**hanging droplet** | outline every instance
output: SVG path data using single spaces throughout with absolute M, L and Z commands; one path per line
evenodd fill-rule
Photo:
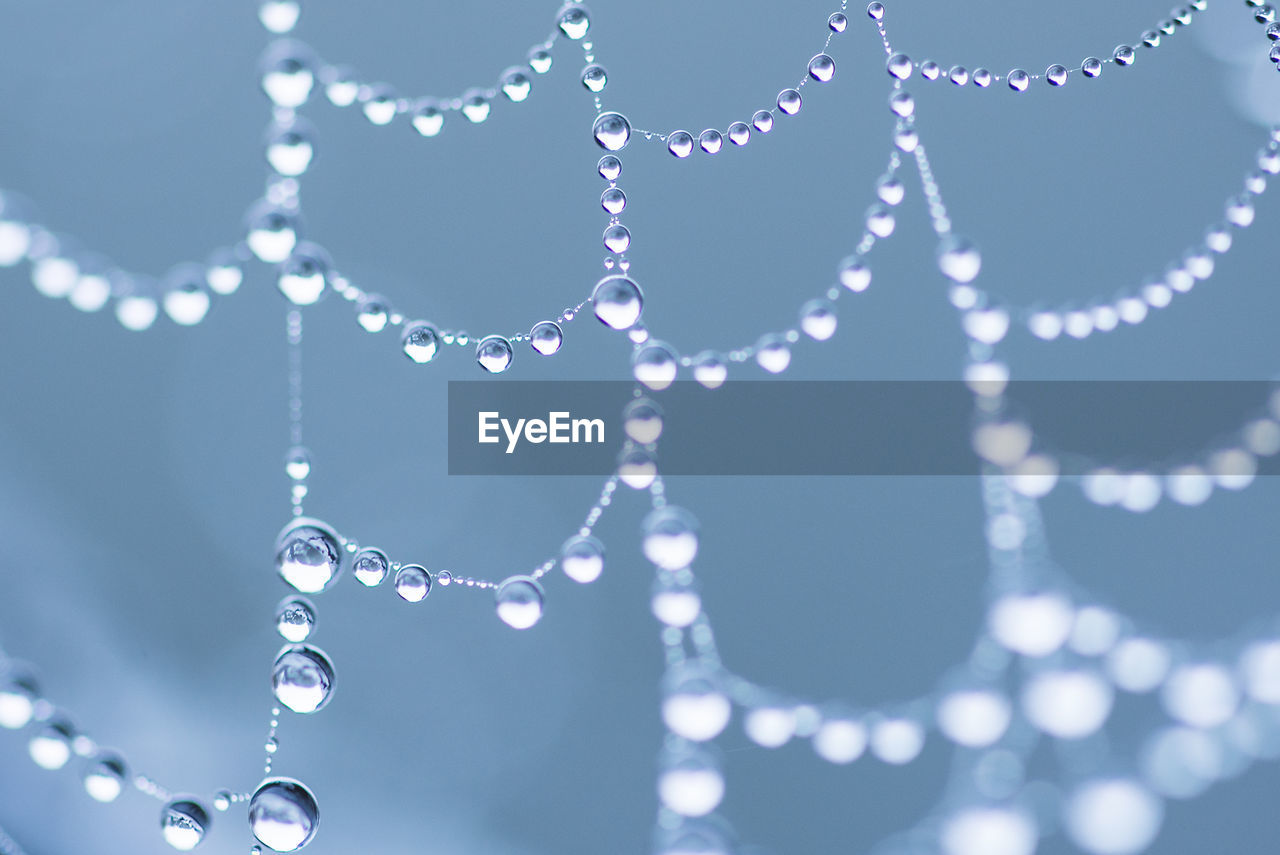
M 749 126 L 742 122 L 733 122 L 728 129 L 728 137 L 733 144 L 740 147 L 745 145 L 749 142 L 751 134 Z
M 185 798 L 181 798 L 167 803 L 162 810 L 160 820 L 163 837 L 170 846 L 181 851 L 188 851 L 196 847 L 204 838 L 210 825 L 210 818 L 204 807 L 196 801 Z
M 259 19 L 265 29 L 274 34 L 283 34 L 293 30 L 300 16 L 300 6 L 296 0 L 266 0 L 259 5 Z
M 529 339 L 531 347 L 541 355 L 552 355 L 558 352 L 563 342 L 563 333 L 561 328 L 557 323 L 550 321 L 544 321 L 535 325 L 530 332 Z
M 701 750 L 687 749 L 672 752 L 664 756 L 662 769 L 659 774 L 657 785 L 660 802 L 668 809 L 682 816 L 699 817 L 711 813 L 723 799 L 725 786 L 723 774 L 710 754 Z
M 698 551 L 697 521 L 687 510 L 674 506 L 665 506 L 649 513 L 642 524 L 643 540 L 643 551 L 647 559 L 662 569 L 673 571 L 683 569 L 691 565 Z
M 425 322 L 417 321 L 406 325 L 402 337 L 402 349 L 406 356 L 414 362 L 421 364 L 431 362 L 437 355 L 440 348 L 440 336 L 435 327 Z
M 316 622 L 314 606 L 305 598 L 297 597 L 287 597 L 277 605 L 275 617 L 277 631 L 287 641 L 297 643 L 306 640 L 314 629 Z
M 879 238 L 886 238 L 893 234 L 896 224 L 896 220 L 890 209 L 881 204 L 877 204 L 870 207 L 865 216 L 866 229 L 873 235 Z
M 772 112 L 766 110 L 762 110 L 756 112 L 753 116 L 752 121 L 752 125 L 758 132 L 767 134 L 773 129 L 774 119 Z
M 358 581 L 367 587 L 375 587 L 381 584 L 388 574 L 390 563 L 386 553 L 379 549 L 367 547 L 359 550 L 353 560 L 353 574 Z
M 894 91 L 889 98 L 889 104 L 891 111 L 900 118 L 909 118 L 914 114 L 915 106 L 914 98 L 908 92 L 902 91 Z
M 386 299 L 378 295 L 368 295 L 360 301 L 357 310 L 357 321 L 364 330 L 371 333 L 376 333 L 384 330 L 390 320 L 391 308 Z
M 618 456 L 617 476 L 623 484 L 635 490 L 648 490 L 653 484 L 657 475 L 657 464 L 652 453 L 643 448 L 630 448 L 625 450 Z
M 163 299 L 163 306 L 166 314 L 177 324 L 184 326 L 192 326 L 202 322 L 211 307 L 211 297 L 207 287 L 203 268 L 193 264 L 184 264 L 177 267 L 166 276 L 165 291 Z
M 536 74 L 544 74 L 548 72 L 552 66 L 553 62 L 553 56 L 547 48 L 539 46 L 531 50 L 528 56 L 529 65 Z
M 593 125 L 593 135 L 598 145 L 609 151 L 620 151 L 628 144 L 631 132 L 631 125 L 624 115 L 614 112 L 606 112 L 598 116 Z
M 268 263 L 277 263 L 285 261 L 293 250 L 297 241 L 297 221 L 295 215 L 263 201 L 251 209 L 246 218 L 247 243 L 251 251 L 262 261 Z
M 1136 54 L 1132 47 L 1125 45 L 1121 45 L 1116 47 L 1113 53 L 1113 58 L 1116 64 L 1120 66 L 1127 66 L 1132 65 L 1136 58 Z
M 969 72 L 964 66 L 958 65 L 953 65 L 948 72 L 948 77 L 952 83 L 958 86 L 963 86 L 967 84 L 970 78 Z
M 54 719 L 45 724 L 28 742 L 28 752 L 33 762 L 38 766 L 47 770 L 58 770 L 65 766 L 72 756 L 71 744 L 75 734 L 73 726 L 64 719 Z
M 228 295 L 235 292 L 243 282 L 243 271 L 240 265 L 240 261 L 235 252 L 228 249 L 222 249 L 214 252 L 210 257 L 205 272 L 206 283 L 213 292 L 220 295 Z
M 1129 779 L 1093 779 L 1076 788 L 1068 798 L 1063 810 L 1064 824 L 1069 837 L 1083 850 L 1094 855 L 1134 855 L 1147 849 L 1158 833 L 1163 820 L 1163 802 L 1139 782 Z
M 83 784 L 88 795 L 96 801 L 104 803 L 113 802 L 122 793 L 127 775 L 127 768 L 123 759 L 119 755 L 112 753 L 102 753 L 97 755 L 92 763 L 86 770 L 83 777 Z
M 809 76 L 814 80 L 820 82 L 828 82 L 833 78 L 835 71 L 835 64 L 833 59 L 828 55 L 824 53 L 813 56 L 809 62 L 807 69 Z
M 756 344 L 756 360 L 758 365 L 769 373 L 777 374 L 785 370 L 789 365 L 791 358 L 791 352 L 789 344 L 783 336 L 775 334 L 766 334 Z
M 990 86 L 993 81 L 993 76 L 991 72 L 984 68 L 979 68 L 974 70 L 973 75 L 973 83 L 980 88 L 986 88 Z
M 332 663 L 323 651 L 311 645 L 300 644 L 285 647 L 278 656 L 273 665 L 272 680 L 273 693 L 280 704 L 297 713 L 306 714 L 318 711 L 327 704 L 332 694 L 335 674 Z
M 369 122 L 376 126 L 384 126 L 393 121 L 399 109 L 399 97 L 394 88 L 384 83 L 376 83 L 360 91 L 361 108 L 364 115 Z
M 877 195 L 886 205 L 897 206 L 905 199 L 905 187 L 901 181 L 892 175 L 885 175 L 877 183 Z
M 499 82 L 502 93 L 509 101 L 517 103 L 525 101 L 529 96 L 531 92 L 532 81 L 523 68 L 513 67 L 505 70 L 500 77 Z
M 606 227 L 602 235 L 602 241 L 607 250 L 615 254 L 620 254 L 626 252 L 630 245 L 631 236 L 629 230 L 620 224 L 614 224 Z
M 692 153 L 694 145 L 694 140 L 691 134 L 686 131 L 678 130 L 669 134 L 667 139 L 668 151 L 674 156 L 681 159 L 686 158 Z
M 220 789 L 214 793 L 213 804 L 216 811 L 223 812 L 227 811 L 235 800 L 235 796 L 230 790 L 224 789 Z
M 732 705 L 716 674 L 706 667 L 696 664 L 687 664 L 670 669 L 664 681 L 664 699 L 662 705 L 662 718 L 668 729 L 678 735 L 695 742 L 703 742 L 713 739 L 723 731 L 731 717 Z
M 943 274 L 957 283 L 966 284 L 972 282 L 977 276 L 981 267 L 981 255 L 976 246 L 966 238 L 949 235 L 940 242 L 938 253 L 938 265 Z
M 713 352 L 705 351 L 695 356 L 693 362 L 693 373 L 695 380 L 708 389 L 715 389 L 722 385 L 727 378 L 727 366 L 721 357 Z
M 462 97 L 461 113 L 473 124 L 480 124 L 487 120 L 491 111 L 490 101 L 486 93 L 478 89 L 469 89 Z
M 581 75 L 581 80 L 585 88 L 592 93 L 600 93 L 606 88 L 608 79 L 606 70 L 601 66 L 597 64 L 591 64 L 584 68 Z
M 1092 78 L 1096 78 L 1102 73 L 1103 65 L 1102 61 L 1094 57 L 1088 57 L 1082 62 L 1081 71 L 1087 77 Z
M 601 196 L 601 207 L 608 213 L 612 215 L 618 215 L 625 209 L 627 200 L 625 194 L 620 188 L 614 187 L 610 187 L 603 192 Z
M 495 606 L 498 617 L 509 626 L 522 630 L 533 626 L 541 619 L 543 611 L 543 591 L 541 585 L 529 576 L 511 576 L 498 585 L 495 592 Z
M 292 304 L 300 306 L 312 305 L 322 297 L 325 292 L 332 263 L 326 251 L 318 245 L 308 242 L 301 242 L 295 248 L 286 261 L 281 265 L 277 282 L 278 288 Z
M 431 585 L 431 578 L 427 570 L 419 564 L 409 564 L 398 569 L 393 585 L 396 592 L 405 601 L 413 603 L 420 602 L 430 593 Z
M 867 6 L 867 10 L 868 17 L 875 21 L 879 21 L 883 19 L 885 11 L 883 4 L 879 2 L 872 2 Z
M 433 137 L 438 135 L 443 128 L 444 120 L 444 113 L 440 108 L 437 102 L 431 99 L 422 99 L 416 104 L 411 121 L 414 128 L 424 137 Z
M 313 70 L 316 64 L 314 54 L 305 44 L 291 40 L 278 40 L 269 46 L 261 62 L 261 85 L 268 98 L 278 107 L 295 109 L 307 101 L 311 93 L 315 79 Z
M 910 77 L 914 67 L 912 60 L 906 54 L 896 53 L 889 57 L 886 63 L 886 69 L 889 75 L 894 78 L 900 80 L 905 80 Z
M 118 299 L 115 309 L 117 320 L 127 329 L 134 331 L 139 331 L 147 329 L 154 323 L 159 311 L 156 301 L 151 297 L 144 294 L 135 293 L 125 295 Z
M 660 573 L 655 581 L 651 595 L 651 611 L 660 622 L 667 626 L 681 628 L 691 626 L 701 612 L 701 598 L 691 574 Z
M 838 274 L 839 281 L 845 287 L 854 293 L 865 291 L 871 282 L 872 276 L 870 268 L 857 256 L 849 256 L 842 261 Z
M 837 326 L 837 318 L 834 307 L 830 302 L 820 299 L 808 301 L 801 309 L 800 318 L 801 329 L 812 338 L 819 341 L 824 341 L 830 338 L 835 333 Z
M 803 102 L 800 93 L 795 89 L 788 88 L 781 91 L 778 96 L 776 102 L 778 109 L 786 115 L 791 116 L 795 115 L 800 111 Z
M 709 154 L 716 154 L 722 149 L 723 143 L 723 138 L 719 131 L 714 129 L 706 129 L 699 136 L 699 145 L 702 150 Z
M 620 160 L 614 155 L 605 155 L 598 161 L 598 174 L 604 179 L 608 181 L 614 181 L 619 177 L 622 170 L 622 165 Z
M 560 567 L 570 579 L 583 584 L 594 582 L 601 575 L 604 565 L 604 545 L 597 539 L 587 535 L 579 535 L 570 538 L 562 545 L 560 556 Z
M 1048 67 L 1045 72 L 1045 78 L 1050 85 L 1057 87 L 1063 86 L 1068 80 L 1069 74 L 1067 69 L 1059 63 Z
M 360 85 L 353 69 L 342 67 L 331 69 L 331 78 L 325 87 L 325 95 L 334 106 L 341 107 L 347 107 L 355 102 L 359 94 Z
M 478 344 L 476 352 L 476 361 L 486 371 L 493 374 L 502 373 L 510 367 L 513 357 L 513 351 L 510 341 L 501 336 L 495 335 L 485 336 Z
M 601 279 L 593 291 L 591 299 L 596 317 L 607 326 L 616 330 L 625 330 L 631 328 L 640 318 L 643 307 L 643 295 L 638 284 L 628 277 L 614 274 Z
M 295 481 L 303 481 L 308 477 L 311 469 L 310 453 L 307 448 L 300 446 L 294 446 L 286 453 L 285 464 L 285 470 L 288 477 Z
M 314 128 L 307 122 L 299 118 L 295 118 L 285 124 L 273 124 L 268 136 L 266 146 L 266 159 L 273 170 L 279 175 L 293 177 L 300 176 L 308 170 L 314 155 Z
M 678 358 L 674 350 L 664 342 L 651 341 L 634 351 L 632 362 L 633 376 L 640 382 L 649 388 L 658 391 L 668 388 L 676 378 L 678 371 Z
M 341 540 L 333 529 L 321 521 L 300 516 L 283 529 L 276 539 L 276 565 L 278 573 L 288 583 L 302 593 L 317 593 L 330 587 L 341 573 L 343 552 Z
M 587 33 L 590 27 L 590 18 L 587 8 L 576 3 L 568 3 L 557 14 L 556 22 L 561 32 L 568 38 L 572 40 L 581 40 Z
M 831 15 L 828 20 L 828 25 L 831 31 L 835 33 L 843 33 L 847 27 L 848 21 L 847 17 L 843 14 L 838 12 Z
M 1028 89 L 1030 82 L 1030 75 L 1024 70 L 1015 68 L 1010 71 L 1007 76 L 1007 82 L 1010 89 L 1016 92 L 1024 92 Z
M 34 676 L 24 668 L 11 665 L 0 677 L 0 726 L 9 729 L 19 729 L 25 727 L 33 718 L 36 704 L 40 697 L 38 684 Z
M 662 409 L 654 402 L 646 398 L 639 398 L 630 402 L 623 410 L 623 422 L 624 432 L 632 441 L 645 445 L 656 442 L 660 437 L 664 426 Z
M 271 778 L 262 782 L 249 800 L 248 817 L 251 833 L 263 845 L 276 852 L 291 852 L 305 847 L 314 837 L 319 825 L 318 805 L 313 793 L 299 781 L 289 778 Z

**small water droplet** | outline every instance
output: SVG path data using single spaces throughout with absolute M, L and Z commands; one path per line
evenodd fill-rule
M 714 129 L 706 129 L 699 136 L 699 145 L 702 150 L 709 154 L 716 154 L 722 149 L 723 143 L 723 138 L 720 132 Z
M 593 291 L 592 300 L 595 315 L 604 324 L 615 330 L 624 330 L 633 326 L 640 318 L 643 307 L 643 295 L 637 283 L 624 275 L 611 275 L 600 280 Z
M 679 360 L 675 352 L 668 344 L 657 341 L 650 341 L 637 349 L 633 354 L 632 363 L 633 374 L 637 380 L 649 388 L 658 391 L 669 387 L 677 376 Z
M 756 112 L 753 116 L 752 121 L 752 125 L 758 132 L 767 134 L 773 129 L 774 119 L 772 112 L 766 110 L 762 110 Z
M 398 109 L 398 96 L 393 87 L 384 83 L 376 83 L 360 91 L 363 113 L 368 121 L 376 126 L 384 126 L 390 123 L 396 116 Z
M 838 12 L 831 15 L 828 20 L 828 25 L 831 31 L 835 33 L 843 33 L 847 27 L 848 19 L 844 14 Z
M 1045 72 L 1045 78 L 1050 85 L 1057 87 L 1063 86 L 1068 80 L 1069 74 L 1067 69 L 1061 65 L 1056 64 L 1048 67 Z
M 830 339 L 837 329 L 837 318 L 834 306 L 826 300 L 816 299 L 808 302 L 801 308 L 800 319 L 801 329 L 812 338 L 819 341 Z
M 941 271 L 949 278 L 957 283 L 966 284 L 972 282 L 977 276 L 981 267 L 981 256 L 977 247 L 966 238 L 949 235 L 940 243 L 938 251 L 938 264 Z
M 416 104 L 411 121 L 414 128 L 424 137 L 433 137 L 439 134 L 443 128 L 444 122 L 444 113 L 437 102 L 432 99 L 422 99 Z
M 416 363 L 422 364 L 432 361 L 438 354 L 441 344 L 441 337 L 439 331 L 432 325 L 421 321 L 417 321 L 407 324 L 402 335 L 402 350 L 409 359 Z
M 693 373 L 695 380 L 708 389 L 715 389 L 722 385 L 727 378 L 727 367 L 722 358 L 714 352 L 704 351 L 693 358 Z
M 279 269 L 277 285 L 282 294 L 294 305 L 304 306 L 311 305 L 318 301 L 325 293 L 332 264 L 327 252 L 316 244 L 304 241 L 298 244 Z
M 605 247 L 614 254 L 620 254 L 627 251 L 630 245 L 631 237 L 629 230 L 621 224 L 614 224 L 606 227 L 602 235 L 602 240 Z
M 581 80 L 585 88 L 589 91 L 595 93 L 600 93 L 606 88 L 608 80 L 607 71 L 601 66 L 597 64 L 591 64 L 584 68 L 581 75 Z
M 193 800 L 183 798 L 168 802 L 162 810 L 160 820 L 163 837 L 170 846 L 181 851 L 188 851 L 196 847 L 204 838 L 210 825 L 210 817 L 202 805 Z
M 491 111 L 491 104 L 487 95 L 479 89 L 470 89 L 463 95 L 460 109 L 466 119 L 474 124 L 480 124 L 487 120 Z
M 886 70 L 891 77 L 900 80 L 905 80 L 909 78 L 913 70 L 914 66 L 913 62 L 907 55 L 900 53 L 895 53 L 889 57 L 886 63 Z
M 509 101 L 517 103 L 525 101 L 531 93 L 532 81 L 523 68 L 512 67 L 505 70 L 500 77 L 499 84 L 502 93 Z
M 539 354 L 547 356 L 557 353 L 563 344 L 563 333 L 561 327 L 553 321 L 543 321 L 534 326 L 529 335 L 530 346 Z
M 495 606 L 498 617 L 509 626 L 522 630 L 533 626 L 541 619 L 543 611 L 543 591 L 541 585 L 529 576 L 512 576 L 499 584 L 495 591 Z
M 682 130 L 678 130 L 670 133 L 667 138 L 668 150 L 673 156 L 681 159 L 686 158 L 692 153 L 694 145 L 694 140 L 692 136 L 689 132 Z
M 477 346 L 476 355 L 477 363 L 486 371 L 493 374 L 502 373 L 510 367 L 513 357 L 513 350 L 510 341 L 504 337 L 496 335 L 490 335 L 481 339 Z
M 127 774 L 127 768 L 123 758 L 113 753 L 101 753 L 95 757 L 93 762 L 86 770 L 83 777 L 83 784 L 87 793 L 96 801 L 104 803 L 113 802 L 123 791 Z
M 665 506 L 649 513 L 642 524 L 643 540 L 643 551 L 647 559 L 662 569 L 672 571 L 684 569 L 692 563 L 698 551 L 698 522 L 687 510 L 674 506 Z
M 315 80 L 314 71 L 316 60 L 310 48 L 300 42 L 286 39 L 273 42 L 268 48 L 260 64 L 262 89 L 273 103 L 278 107 L 293 109 L 305 103 L 310 96 Z
M 608 181 L 614 181 L 619 177 L 622 170 L 622 165 L 620 160 L 614 155 L 606 155 L 598 161 L 598 174 L 604 179 Z
M 593 582 L 600 576 L 604 566 L 604 545 L 594 537 L 584 535 L 570 537 L 562 546 L 560 556 L 560 567 L 567 576 L 578 583 L 587 584 Z

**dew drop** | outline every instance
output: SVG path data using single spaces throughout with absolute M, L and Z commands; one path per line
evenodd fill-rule
M 431 99 L 422 99 L 416 104 L 411 121 L 413 126 L 423 137 L 435 137 L 442 131 L 444 123 L 444 113 L 440 108 L 437 102 Z
M 314 607 L 307 599 L 299 597 L 287 597 L 277 605 L 275 617 L 277 631 L 287 641 L 297 643 L 306 640 L 314 629 L 316 622 Z
M 541 355 L 552 355 L 558 352 L 563 342 L 563 333 L 561 328 L 557 323 L 550 321 L 543 321 L 534 326 L 529 335 L 530 346 Z
M 1103 63 L 1097 57 L 1088 57 L 1082 62 L 1081 71 L 1086 77 L 1095 78 L 1101 74 L 1103 69 Z
M 495 590 L 495 606 L 498 617 L 510 627 L 521 630 L 534 626 L 541 619 L 543 611 L 543 591 L 541 585 L 529 576 L 512 576 L 500 583 Z
M 259 5 L 259 19 L 265 29 L 274 34 L 283 34 L 292 31 L 300 17 L 300 7 L 296 0 L 266 0 Z
M 255 206 L 246 217 L 247 244 L 257 258 L 265 263 L 277 263 L 285 261 L 293 250 L 297 241 L 297 221 L 295 215 L 264 202 Z
M 476 361 L 487 373 L 496 374 L 504 372 L 510 367 L 513 357 L 513 350 L 510 341 L 504 337 L 497 335 L 489 335 L 479 341 L 476 351 Z
M 749 142 L 751 133 L 749 126 L 742 122 L 733 122 L 728 129 L 728 137 L 733 144 L 740 147 L 745 145 Z
M 10 665 L 0 680 L 0 726 L 9 729 L 19 729 L 25 727 L 34 717 L 35 707 L 40 698 L 39 688 L 34 676 L 24 669 Z
M 867 7 L 867 14 L 872 20 L 879 21 L 883 19 L 885 11 L 883 4 L 879 2 L 872 2 Z
M 307 242 L 300 242 L 280 268 L 277 283 L 279 290 L 293 305 L 304 306 L 311 305 L 318 301 L 325 293 L 329 274 L 332 264 L 327 252 L 317 245 Z
M 302 848 L 310 842 L 318 829 L 319 821 L 318 805 L 312 792 L 298 780 L 287 778 L 271 778 L 262 782 L 249 800 L 248 817 L 251 832 L 258 841 L 275 852 L 291 852 Z
M 72 756 L 72 741 L 74 737 L 74 729 L 70 723 L 62 719 L 54 719 L 46 724 L 32 736 L 28 743 L 28 752 L 33 762 L 38 766 L 47 770 L 57 770 L 63 768 Z
M 608 213 L 612 215 L 618 215 L 625 209 L 627 200 L 624 191 L 616 187 L 610 187 L 603 192 L 601 196 L 601 207 Z
M 886 70 L 891 77 L 900 80 L 907 80 L 911 75 L 914 65 L 911 59 L 906 54 L 896 53 L 889 57 L 886 63 Z
M 981 267 L 981 255 L 976 246 L 966 238 L 949 235 L 941 241 L 938 250 L 938 265 L 943 274 L 956 283 L 966 284 L 972 282 L 977 276 Z
M 664 757 L 663 767 L 659 774 L 657 785 L 659 799 L 666 808 L 682 816 L 699 817 L 711 813 L 723 799 L 725 787 L 724 778 L 717 764 L 707 752 L 700 750 L 682 750 Z
M 732 705 L 717 676 L 707 668 L 696 664 L 687 664 L 670 670 L 666 678 L 662 711 L 663 720 L 670 731 L 691 741 L 702 742 L 713 739 L 725 729 L 731 717 Z
M 722 149 L 723 143 L 723 138 L 720 132 L 714 129 L 706 129 L 699 136 L 699 146 L 705 153 L 712 154 L 716 154 Z
M 617 330 L 625 330 L 631 328 L 640 318 L 643 307 L 643 295 L 638 284 L 628 277 L 616 274 L 600 279 L 592 293 L 593 310 L 597 318 L 608 327 Z
M 631 132 L 631 125 L 624 115 L 614 112 L 607 112 L 598 116 L 593 125 L 593 135 L 599 146 L 609 151 L 620 151 L 628 144 Z
M 487 120 L 491 111 L 491 104 L 489 98 L 482 90 L 472 89 L 463 94 L 462 100 L 461 111 L 466 119 L 474 124 L 480 124 Z
M 777 106 L 780 111 L 786 115 L 793 116 L 799 112 L 802 106 L 802 99 L 800 93 L 794 89 L 784 89 L 779 94 L 777 98 Z
M 993 76 L 990 71 L 984 68 L 977 68 L 973 73 L 973 83 L 980 88 L 986 88 L 990 86 L 993 81 Z
M 886 238 L 893 234 L 896 224 L 896 220 L 891 210 L 882 204 L 876 204 L 869 208 L 865 216 L 865 224 L 868 231 L 873 235 L 879 238 Z
M 970 78 L 969 72 L 965 67 L 958 65 L 953 65 L 948 72 L 948 77 L 954 85 L 963 86 L 967 84 Z
M 681 159 L 686 158 L 693 152 L 694 140 L 691 134 L 686 131 L 678 130 L 669 134 L 667 139 L 668 147 L 668 151 L 674 156 Z
M 561 547 L 560 565 L 565 575 L 576 582 L 584 584 L 593 582 L 601 575 L 604 565 L 604 546 L 599 540 L 588 535 L 580 535 L 569 538 Z
M 642 524 L 643 540 L 643 551 L 646 558 L 662 569 L 672 571 L 684 569 L 692 563 L 698 551 L 697 521 L 687 510 L 674 506 L 665 506 L 649 513 Z
M 676 379 L 679 362 L 675 351 L 667 344 L 657 341 L 651 341 L 635 350 L 632 360 L 633 374 L 637 380 L 649 388 L 658 391 L 665 389 Z
M 342 548 L 340 538 L 327 524 L 314 519 L 302 517 L 296 519 L 283 529 L 276 539 L 276 566 L 281 577 L 300 592 L 315 593 L 325 590 L 335 581 L 341 571 Z
M 306 45 L 292 40 L 278 40 L 269 47 L 261 62 L 261 83 L 263 91 L 276 106 L 293 109 L 305 103 L 310 96 L 315 80 L 314 73 L 315 57 Z
M 1129 779 L 1095 779 L 1082 785 L 1071 794 L 1064 807 L 1064 821 L 1069 837 L 1082 849 L 1095 855 L 1133 855 L 1146 849 L 1158 832 L 1163 820 L 1163 804 L 1156 796 L 1136 781 Z
M 192 326 L 202 322 L 211 307 L 211 297 L 207 287 L 203 268 L 197 265 L 186 264 L 181 265 L 170 272 L 166 278 L 166 288 L 163 298 L 163 307 L 165 312 L 174 323 L 184 326 Z
M 621 224 L 614 224 L 606 227 L 602 235 L 602 240 L 605 247 L 612 253 L 619 254 L 626 252 L 630 245 L 631 237 L 629 230 Z
M 832 32 L 837 33 L 843 33 L 847 27 L 848 21 L 847 17 L 843 14 L 838 12 L 831 15 L 828 20 L 828 25 Z
M 430 324 L 420 321 L 407 324 L 402 335 L 402 350 L 409 359 L 416 363 L 422 364 L 432 361 L 438 354 L 441 345 L 439 331 Z
M 163 837 L 170 846 L 181 851 L 188 851 L 196 847 L 204 838 L 210 825 L 210 818 L 204 807 L 195 801 L 183 798 L 168 802 L 161 811 L 160 822 Z
M 713 389 L 720 387 L 727 378 L 727 366 L 722 358 L 714 352 L 706 351 L 696 356 L 693 361 L 693 373 L 695 380 L 706 388 Z
M 598 174 L 604 179 L 608 181 L 614 181 L 619 177 L 622 170 L 622 165 L 620 160 L 614 155 L 606 155 L 598 161 Z
M 1113 58 L 1116 64 L 1120 66 L 1129 66 L 1135 61 L 1136 55 L 1132 47 L 1125 45 L 1121 45 L 1116 47 L 1113 53 Z
M 820 82 L 829 82 L 833 77 L 835 73 L 835 64 L 833 59 L 828 55 L 824 53 L 815 56 L 810 60 L 807 69 L 809 76 L 814 80 Z
M 1050 85 L 1057 87 L 1063 86 L 1067 82 L 1069 74 L 1067 69 L 1063 65 L 1056 64 L 1048 67 L 1045 72 L 1045 78 Z
M 753 116 L 752 121 L 752 125 L 758 132 L 767 134 L 772 130 L 774 121 L 773 115 L 770 111 L 764 110 L 756 112 Z
M 390 85 L 383 83 L 376 83 L 361 91 L 360 96 L 362 103 L 361 109 L 367 120 L 375 126 L 384 126 L 390 123 L 396 116 L 398 109 L 398 96 L 396 92 Z
M 701 612 L 701 600 L 700 595 L 691 577 L 685 578 L 680 574 L 660 573 L 653 586 L 651 596 L 651 611 L 660 622 L 669 627 L 683 628 L 692 625 Z
M 548 72 L 552 66 L 553 62 L 553 57 L 549 50 L 543 47 L 536 47 L 530 51 L 528 58 L 529 64 L 532 70 L 538 74 L 544 74 Z
M 357 323 L 366 331 L 370 333 L 376 333 L 384 330 L 390 320 L 391 308 L 385 299 L 378 295 L 369 295 L 362 299 L 357 308 Z
M 334 106 L 341 107 L 347 107 L 355 102 L 359 94 L 359 83 L 353 70 L 349 68 L 335 68 L 332 73 L 332 79 L 325 85 L 325 95 Z
M 375 587 L 381 584 L 389 573 L 390 563 L 386 553 L 379 549 L 367 547 L 359 550 L 353 560 L 353 574 L 358 581 L 367 587 Z
M 557 15 L 557 25 L 562 33 L 571 40 L 581 40 L 587 33 L 590 27 L 590 19 L 588 9 L 576 3 L 569 3 L 564 6 Z
M 513 67 L 505 70 L 500 77 L 499 84 L 502 93 L 509 101 L 517 103 L 525 101 L 531 93 L 532 81 L 523 68 Z
M 645 445 L 656 442 L 660 437 L 664 426 L 662 410 L 657 404 L 647 398 L 639 398 L 630 402 L 623 410 L 623 425 L 625 433 L 632 441 Z
M 1028 89 L 1030 82 L 1030 76 L 1025 70 L 1019 69 L 1012 69 L 1007 76 L 1007 82 L 1010 89 L 1016 92 L 1024 92 Z
M 802 330 L 813 339 L 819 341 L 824 341 L 830 338 L 835 333 L 837 326 L 837 318 L 834 307 L 830 302 L 820 299 L 816 299 L 805 303 L 800 312 L 800 325 Z
M 272 679 L 273 693 L 280 704 L 296 713 L 305 714 L 313 713 L 324 707 L 331 698 L 335 676 L 332 663 L 324 652 L 311 645 L 299 644 L 285 647 L 278 656 L 273 666 Z
M 585 88 L 589 91 L 595 93 L 600 93 L 606 88 L 608 80 L 607 75 L 607 71 L 601 66 L 597 64 L 593 64 L 585 67 L 582 72 L 581 80 Z
M 791 351 L 788 343 L 783 336 L 776 334 L 766 334 L 757 343 L 755 357 L 758 365 L 766 371 L 773 374 L 781 373 L 789 366 L 791 359 Z

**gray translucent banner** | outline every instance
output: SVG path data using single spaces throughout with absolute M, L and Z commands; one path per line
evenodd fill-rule
M 663 429 L 656 453 L 659 471 L 668 475 L 976 475 L 982 466 L 971 445 L 975 416 L 973 393 L 959 381 L 740 381 L 712 390 L 681 380 L 662 392 L 645 392 L 663 410 Z M 1242 444 L 1242 429 L 1265 445 L 1275 414 L 1269 409 L 1276 386 L 1264 381 L 1013 381 L 1006 390 L 1007 416 L 1033 426 L 1037 448 L 1059 457 L 1063 474 L 1078 474 L 1098 462 L 1126 469 L 1162 469 L 1201 462 L 1209 452 Z M 615 471 L 625 438 L 622 409 L 636 397 L 630 381 L 562 382 L 482 380 L 449 382 L 448 399 L 449 474 L 457 475 L 607 475 Z M 1259 458 L 1258 474 L 1276 474 L 1280 464 L 1273 455 Z

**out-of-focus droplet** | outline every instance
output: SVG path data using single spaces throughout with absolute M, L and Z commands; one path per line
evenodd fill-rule
M 495 609 L 498 616 L 507 625 L 520 630 L 527 629 L 539 622 L 543 613 L 543 591 L 541 585 L 529 576 L 513 576 L 500 583 L 495 590 Z

